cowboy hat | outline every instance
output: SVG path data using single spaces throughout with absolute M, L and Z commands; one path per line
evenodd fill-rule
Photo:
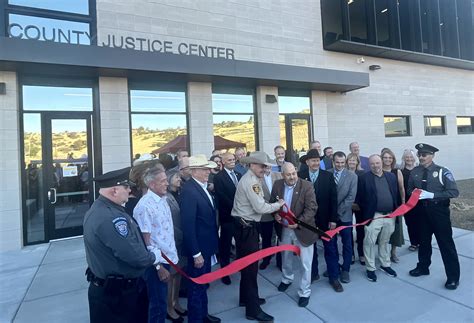
M 191 169 L 202 168 L 207 168 L 212 169 L 217 167 L 217 165 L 215 162 L 207 160 L 206 156 L 203 154 L 200 154 L 189 157 L 189 166 L 187 166 Z
M 248 157 L 242 157 L 240 160 L 241 163 L 246 164 L 261 164 L 267 166 L 273 166 L 268 156 L 265 152 L 257 151 L 251 153 Z
M 133 166 L 136 166 L 148 161 L 152 161 L 153 160 L 158 159 L 155 154 L 148 153 L 144 153 L 137 159 L 133 161 Z
M 302 163 L 305 163 L 307 159 L 318 158 L 320 159 L 321 158 L 319 153 L 317 149 L 312 149 L 308 150 L 307 154 L 301 157 L 300 157 L 299 161 Z

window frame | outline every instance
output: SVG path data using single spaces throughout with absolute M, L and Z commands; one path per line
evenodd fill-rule
M 410 115 L 384 115 L 384 134 L 385 138 L 408 137 L 412 136 L 411 119 Z M 405 118 L 405 122 L 407 131 L 407 134 L 397 134 L 391 135 L 386 133 L 385 124 L 385 118 Z
M 446 118 L 446 116 L 434 115 L 424 115 L 423 117 L 424 135 L 427 136 L 440 136 L 447 135 Z M 427 130 L 425 123 L 426 118 L 441 118 L 441 123 L 442 131 L 444 132 L 437 134 L 439 133 L 432 134 L 434 133 L 430 133 L 428 134 L 426 130 Z
M 474 116 L 456 116 L 456 122 L 457 134 L 460 135 L 465 135 L 474 134 Z M 457 123 L 458 118 L 470 118 L 471 122 L 471 131 L 469 132 L 460 132 L 459 129 L 459 125 Z

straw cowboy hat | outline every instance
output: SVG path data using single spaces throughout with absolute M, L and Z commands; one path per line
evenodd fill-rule
M 256 151 L 251 153 L 248 157 L 244 157 L 240 159 L 240 162 L 244 164 L 261 164 L 267 166 L 274 166 L 266 153 L 261 151 Z
M 150 161 L 158 159 L 155 154 L 145 153 L 141 155 L 140 158 L 139 158 L 134 161 L 133 162 L 133 166 L 136 166 L 148 161 Z
M 217 165 L 215 162 L 207 160 L 206 156 L 203 154 L 200 154 L 189 157 L 189 168 L 192 169 L 203 168 L 207 168 L 212 169 L 217 167 Z

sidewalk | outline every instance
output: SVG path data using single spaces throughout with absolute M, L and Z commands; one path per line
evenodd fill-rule
M 398 274 L 398 278 L 392 278 L 377 270 L 378 280 L 375 284 L 365 278 L 365 269 L 357 262 L 351 268 L 351 284 L 343 284 L 345 292 L 336 294 L 322 275 L 325 269 L 322 247 L 318 248 L 321 279 L 313 284 L 310 302 L 307 308 L 298 308 L 297 303 L 297 283 L 292 285 L 285 293 L 278 292 L 276 288 L 280 282 L 281 274 L 273 263 L 264 271 L 260 271 L 259 280 L 260 296 L 266 298 L 267 302 L 262 308 L 275 317 L 276 322 L 474 322 L 474 232 L 460 229 L 453 229 L 461 266 L 461 280 L 459 288 L 454 291 L 444 289 L 445 277 L 444 270 L 439 252 L 434 242 L 431 275 L 413 279 L 407 272 L 417 264 L 417 253 L 408 251 L 406 243 L 399 251 L 400 264 L 392 264 Z M 39 245 L 27 247 L 20 251 L 0 253 L 0 322 L 88 322 L 87 285 L 84 275 L 86 264 L 82 237 Z M 244 308 L 237 306 L 239 274 L 232 276 L 232 285 L 226 286 L 219 281 L 212 284 L 209 290 L 209 312 L 221 318 L 223 322 L 250 322 L 244 319 Z M 185 300 L 181 299 L 184 306 Z

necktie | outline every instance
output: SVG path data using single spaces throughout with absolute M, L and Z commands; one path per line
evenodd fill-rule
M 316 176 L 315 177 L 315 173 L 310 172 L 310 178 L 312 183 L 314 184 Z
M 423 169 L 422 184 L 422 188 L 423 190 L 427 190 L 427 183 L 428 173 L 428 169 L 426 168 Z
M 236 176 L 234 172 L 232 171 L 230 172 L 232 180 L 235 186 L 236 186 L 238 185 L 238 181 Z
M 339 177 L 340 173 L 337 171 L 335 171 L 334 174 L 334 179 L 337 186 L 339 181 Z

